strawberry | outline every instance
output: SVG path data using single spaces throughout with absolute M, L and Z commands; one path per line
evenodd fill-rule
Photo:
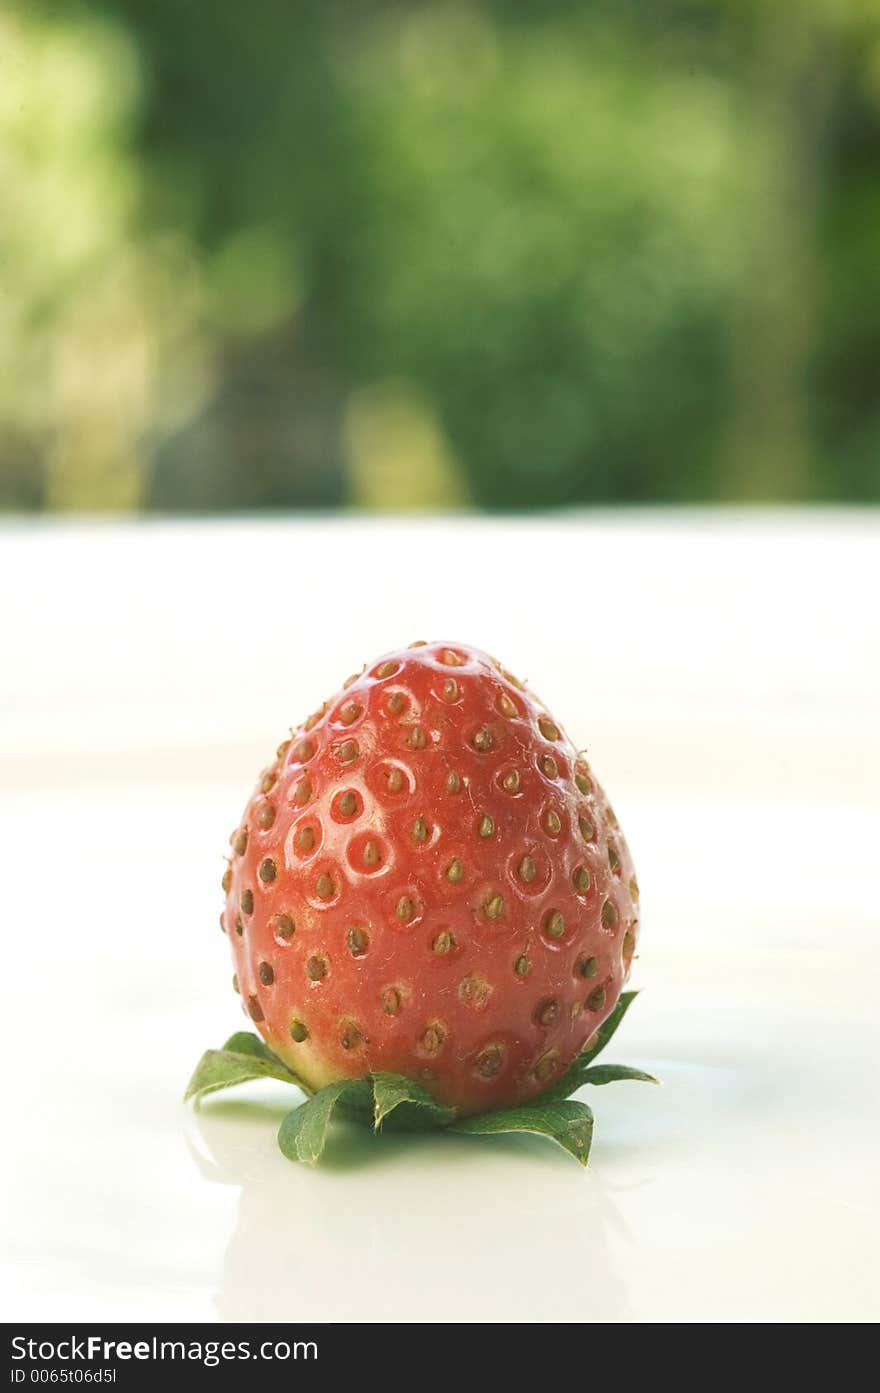
M 557 1082 L 615 1009 L 635 951 L 638 927 L 638 888 L 629 851 L 612 810 L 590 767 L 540 701 L 491 657 L 462 643 L 413 644 L 370 663 L 287 739 L 262 774 L 231 840 L 222 925 L 231 942 L 241 1003 L 273 1054 L 311 1089 L 384 1071 L 418 1082 L 435 1100 L 465 1115 L 525 1102 Z

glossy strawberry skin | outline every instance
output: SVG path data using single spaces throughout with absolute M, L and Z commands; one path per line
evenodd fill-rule
M 615 1007 L 635 950 L 638 931 L 638 889 L 626 841 L 592 771 L 538 700 L 486 654 L 460 643 L 432 643 L 399 650 L 371 663 L 283 744 L 262 777 L 233 836 L 222 924 L 231 942 L 241 1003 L 272 1050 L 312 1087 L 382 1069 L 420 1081 L 436 1098 L 467 1114 L 533 1098 L 561 1075 Z

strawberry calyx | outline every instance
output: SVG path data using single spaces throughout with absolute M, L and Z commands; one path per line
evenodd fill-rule
M 611 1040 L 638 992 L 623 992 L 614 1010 L 562 1078 L 525 1104 L 460 1117 L 455 1109 L 437 1102 L 421 1084 L 397 1074 L 377 1072 L 358 1078 L 340 1079 L 314 1092 L 251 1032 L 235 1032 L 220 1050 L 210 1049 L 203 1054 L 187 1087 L 183 1100 L 195 1099 L 196 1106 L 209 1094 L 255 1079 L 270 1078 L 299 1087 L 308 1097 L 283 1119 L 278 1136 L 279 1148 L 288 1159 L 314 1165 L 323 1153 L 334 1112 L 375 1130 L 426 1131 L 441 1129 L 467 1135 L 519 1132 L 548 1136 L 584 1166 L 588 1163 L 593 1131 L 592 1109 L 569 1095 L 586 1085 L 600 1085 L 627 1080 L 658 1083 L 652 1075 L 629 1066 L 592 1063 Z

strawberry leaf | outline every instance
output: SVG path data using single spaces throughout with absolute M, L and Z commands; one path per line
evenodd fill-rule
M 369 1092 L 370 1086 L 367 1080 L 344 1079 L 326 1086 L 286 1116 L 282 1122 L 278 1135 L 278 1143 L 282 1152 L 288 1159 L 312 1165 L 319 1160 L 324 1150 L 329 1122 L 335 1108 L 343 1100 L 360 1111 L 358 1105 Z
M 310 1096 L 315 1090 L 298 1077 L 279 1057 L 273 1053 L 262 1039 L 251 1032 L 241 1031 L 233 1034 L 223 1045 L 223 1051 L 250 1055 L 262 1060 L 283 1072 L 273 1075 L 288 1081 L 287 1075 L 293 1078 L 299 1088 Z
M 576 1061 L 557 1085 L 552 1086 L 540 1095 L 540 1099 L 549 1101 L 567 1098 L 580 1087 L 586 1085 L 602 1085 L 623 1080 L 647 1081 L 658 1085 L 659 1081 L 654 1076 L 628 1066 L 611 1064 L 590 1066 L 588 1060 L 583 1058 Z
M 222 1050 L 240 1054 L 249 1054 L 273 1062 L 280 1062 L 261 1038 L 251 1032 L 241 1031 L 233 1034 L 222 1046 Z
M 187 1087 L 184 1102 L 194 1097 L 198 1102 L 208 1094 L 252 1080 L 263 1078 L 273 1078 L 302 1088 L 303 1086 L 293 1073 L 266 1050 L 267 1058 L 256 1052 L 224 1049 L 206 1051 L 198 1063 Z
M 596 1033 L 598 1038 L 595 1046 L 581 1055 L 580 1060 L 590 1062 L 602 1052 L 618 1029 L 630 1007 L 639 993 L 635 990 L 622 993 L 613 1011 Z
M 525 1132 L 547 1136 L 555 1141 L 584 1166 L 588 1163 L 593 1127 L 593 1115 L 587 1104 L 566 1100 L 544 1102 L 540 1101 L 527 1105 L 466 1118 L 452 1124 L 449 1128 L 451 1132 L 473 1135 Z
M 386 1117 L 400 1109 L 394 1120 L 411 1130 L 427 1130 L 446 1125 L 455 1119 L 455 1111 L 436 1102 L 422 1086 L 402 1076 L 384 1072 L 376 1072 L 372 1076 L 374 1103 L 374 1126 L 378 1130 Z
M 659 1080 L 648 1073 L 628 1066 L 611 1064 L 600 1064 L 585 1069 L 581 1077 L 581 1084 L 588 1085 L 603 1085 L 614 1082 L 626 1080 L 650 1082 L 659 1085 Z
M 439 1104 L 421 1085 L 403 1076 L 382 1072 L 360 1079 L 340 1080 L 314 1093 L 255 1034 L 243 1030 L 232 1035 L 221 1050 L 208 1050 L 199 1062 L 184 1096 L 197 1102 L 210 1093 L 255 1079 L 272 1078 L 295 1085 L 310 1096 L 307 1102 L 292 1110 L 285 1118 L 278 1133 L 279 1146 L 286 1158 L 314 1165 L 323 1153 L 331 1117 L 336 1109 L 358 1123 L 378 1129 L 384 1124 L 396 1131 L 424 1131 L 442 1128 L 469 1135 L 527 1132 L 550 1137 L 586 1166 L 592 1138 L 593 1119 L 590 1108 L 569 1096 L 582 1085 L 603 1085 L 624 1079 L 658 1083 L 654 1077 L 630 1066 L 592 1063 L 614 1035 L 637 993 L 623 992 L 612 1014 L 596 1033 L 594 1046 L 579 1056 L 559 1082 L 525 1105 L 458 1119 L 455 1109 Z
M 560 1080 L 539 1095 L 542 1100 L 565 1099 L 584 1084 L 591 1081 L 586 1076 L 589 1066 L 604 1049 L 618 1028 L 638 993 L 631 991 L 622 994 L 612 1013 L 596 1033 L 596 1044 L 578 1056 Z M 605 1078 L 603 1082 L 612 1081 Z

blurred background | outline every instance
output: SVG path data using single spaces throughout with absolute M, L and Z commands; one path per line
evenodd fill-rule
M 0 510 L 63 512 L 215 512 L 267 509 L 529 510 L 608 502 L 876 501 L 880 496 L 880 8 L 875 0 L 675 0 L 524 3 L 343 0 L 214 0 L 206 7 L 161 0 L 3 0 L 0 28 Z

